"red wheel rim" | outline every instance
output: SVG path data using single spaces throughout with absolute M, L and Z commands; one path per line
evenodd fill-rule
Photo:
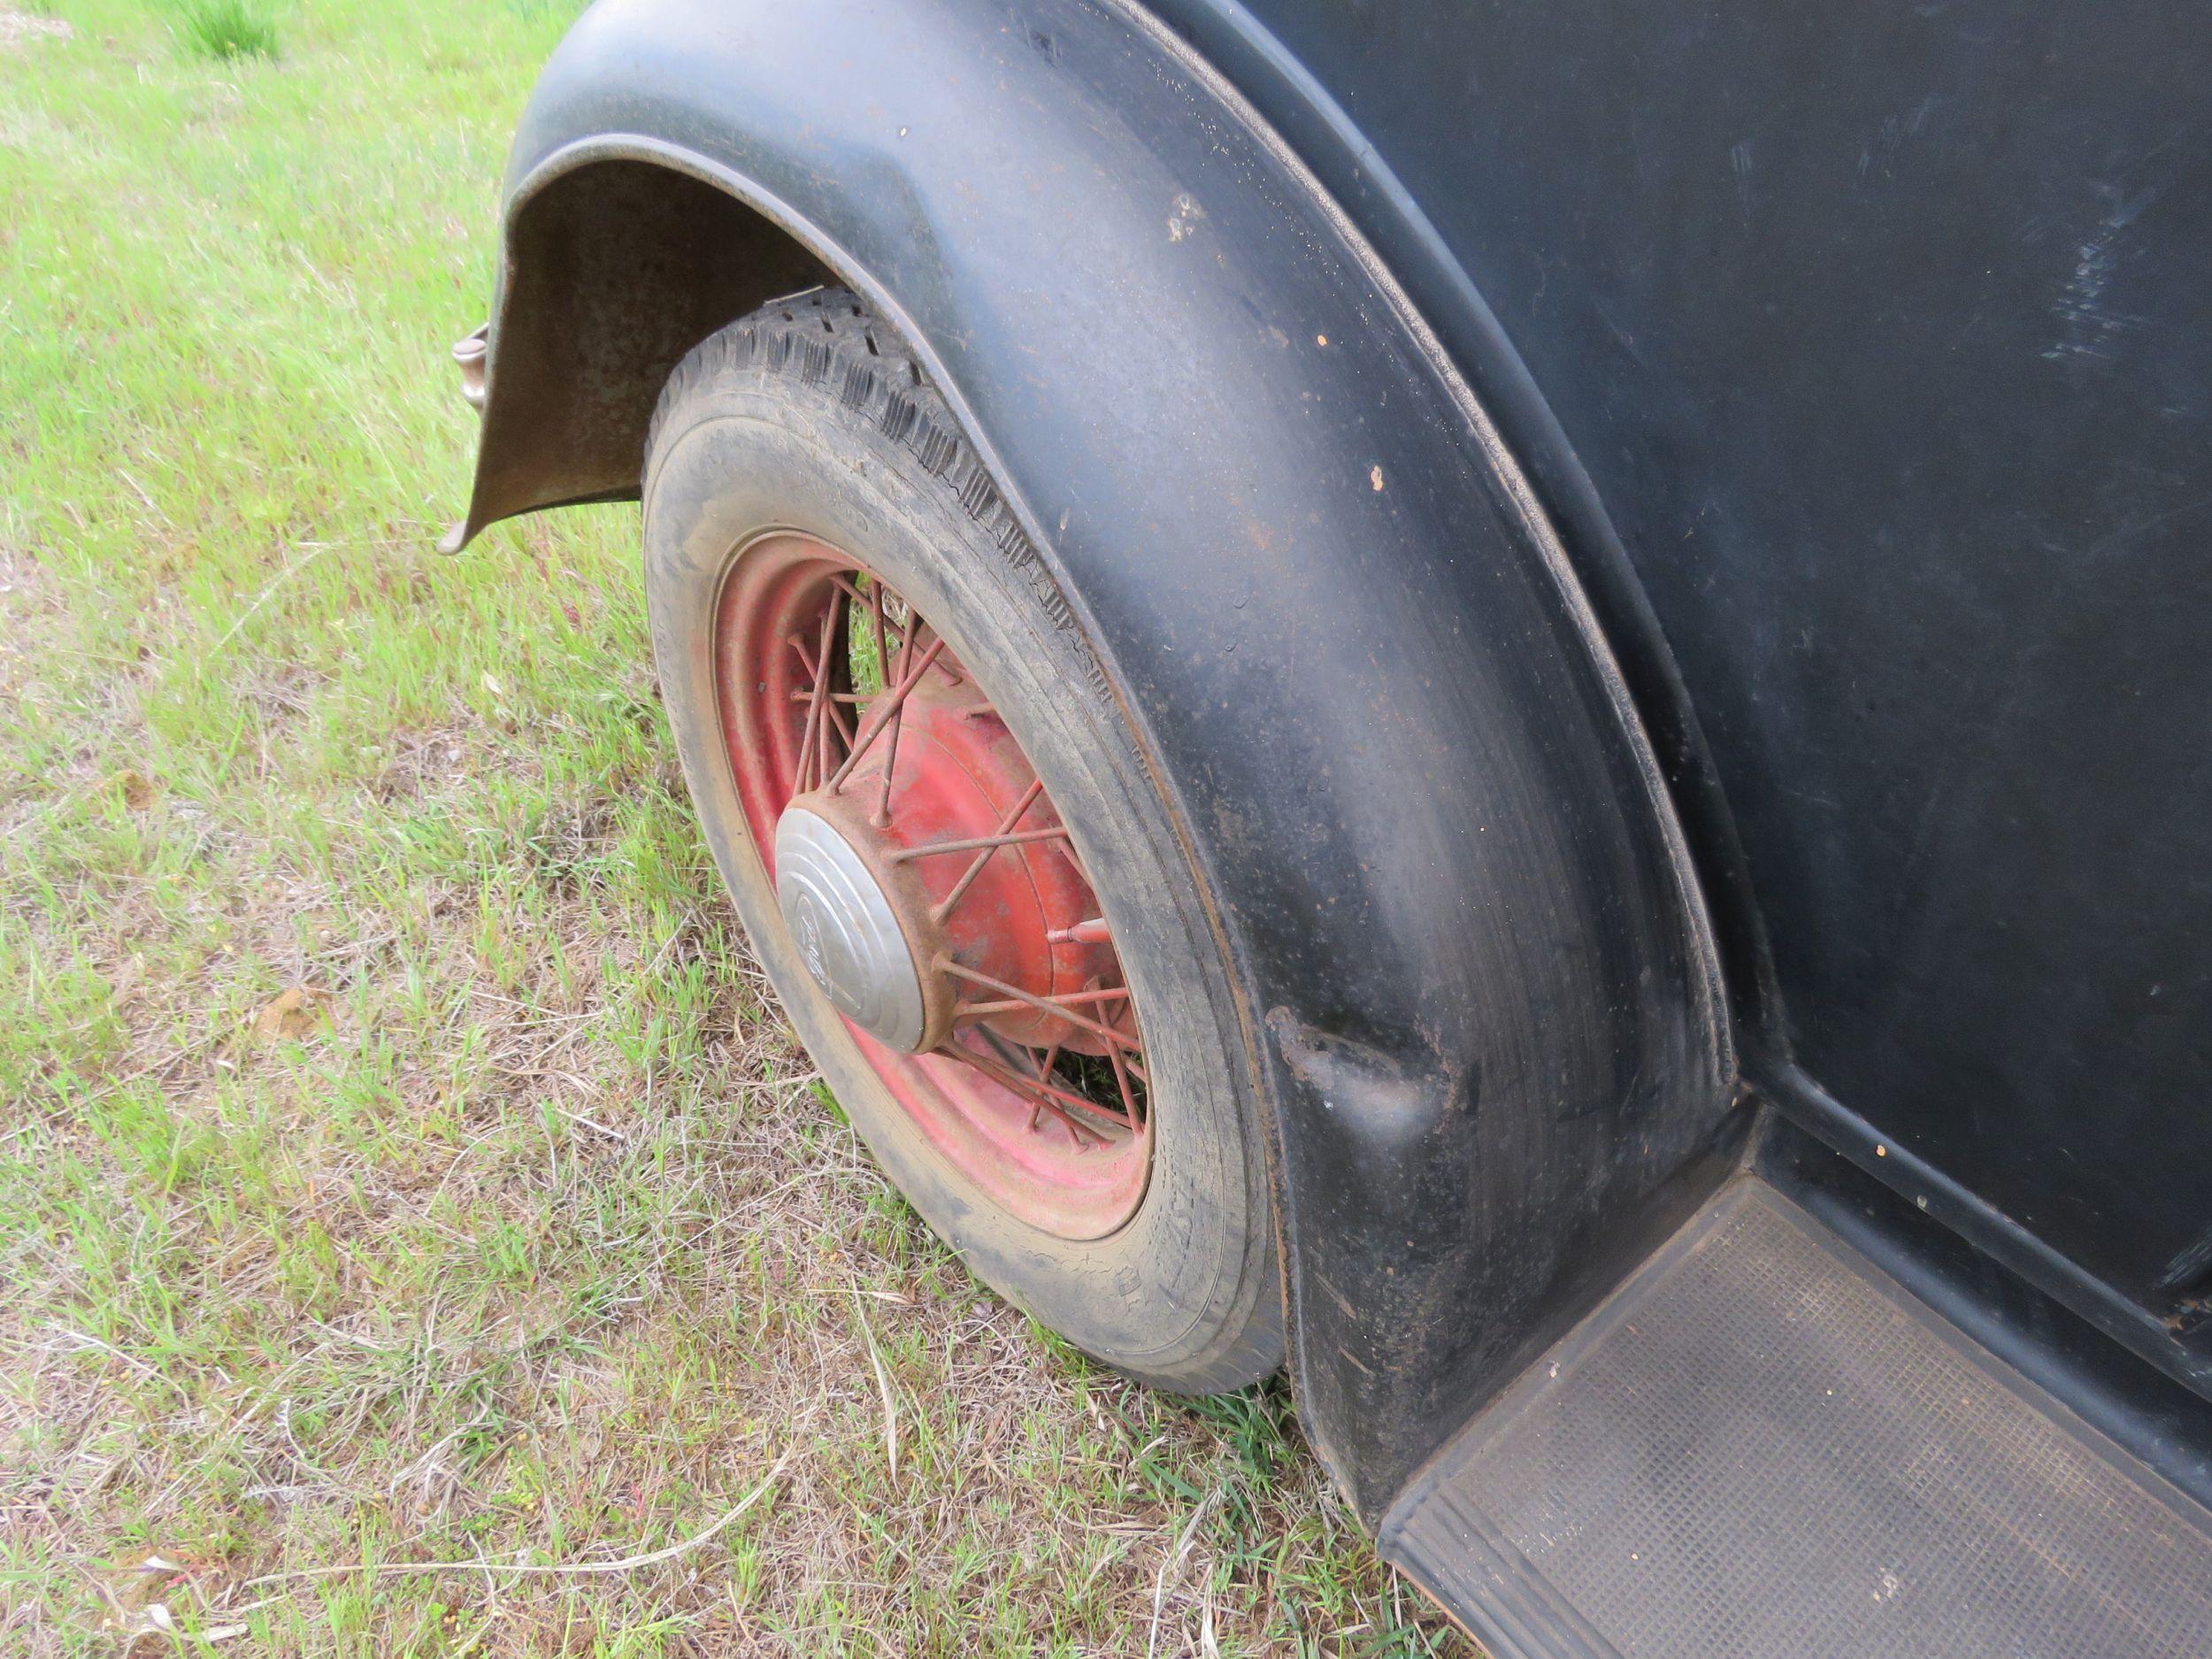
M 1137 1011 L 1104 911 L 1056 808 L 983 687 L 928 620 L 859 560 L 809 535 L 775 532 L 748 544 L 731 564 L 718 600 L 712 653 L 717 703 L 737 800 L 772 886 L 778 883 L 778 834 L 790 814 L 835 830 L 833 843 L 889 910 L 919 993 L 922 1035 L 896 1034 L 904 1049 L 839 1010 L 858 1052 L 936 1152 L 1002 1208 L 1029 1225 L 1071 1240 L 1101 1238 L 1125 1223 L 1143 1197 L 1153 1147 L 1148 1083 Z M 819 941 L 793 940 L 795 954 L 823 985 Z

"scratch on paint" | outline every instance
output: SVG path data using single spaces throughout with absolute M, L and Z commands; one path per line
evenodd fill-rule
M 2053 307 L 2062 326 L 2062 337 L 2041 355 L 2052 360 L 2108 358 L 2113 338 L 2138 319 L 2106 308 L 2103 296 L 2122 261 L 2121 238 L 2159 192 L 2149 188 L 2126 197 L 2115 187 L 2102 190 L 2108 211 L 2078 246 L 2073 267 Z

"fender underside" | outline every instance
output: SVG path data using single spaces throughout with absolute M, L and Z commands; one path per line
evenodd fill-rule
M 1385 271 L 1286 150 L 1179 42 L 1137 12 L 1092 0 L 918 0 L 889 9 L 844 0 L 801 8 L 704 0 L 602 0 L 552 60 L 516 142 L 477 489 L 457 541 L 516 511 L 635 494 L 647 418 L 667 371 L 695 341 L 770 296 L 832 279 L 853 285 L 915 346 L 1088 630 L 1184 830 L 1238 976 L 1249 1050 L 1271 1110 L 1294 1379 L 1309 1437 L 1371 1519 L 1471 1411 L 1589 1309 L 1733 1166 L 1745 1132 L 1709 925 L 1652 750 L 1560 542 L 1484 411 Z
M 487 398 L 477 476 L 468 516 L 448 543 L 454 550 L 496 519 L 548 506 L 636 497 L 651 411 L 672 370 L 696 342 L 770 298 L 836 280 L 805 246 L 726 188 L 653 155 L 649 160 L 611 145 L 608 156 L 553 171 L 511 200 L 492 361 L 500 396 Z

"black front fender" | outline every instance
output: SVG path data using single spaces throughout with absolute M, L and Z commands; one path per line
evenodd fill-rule
M 1712 939 L 1658 767 L 1568 561 L 1494 427 L 1386 273 L 1286 150 L 1178 40 L 1137 12 L 1092 0 L 821 0 L 804 7 L 710 0 L 602 0 L 553 58 L 518 137 L 478 490 L 466 527 L 552 502 L 634 493 L 645 415 L 667 363 L 720 321 L 813 271 L 854 285 L 915 345 L 1089 629 L 1182 824 L 1239 976 L 1251 1055 L 1273 1115 L 1294 1373 L 1310 1437 L 1370 1516 L 1474 1404 L 1552 1338 L 1709 1187 L 1740 1126 Z M 608 269 L 661 299 L 645 317 L 607 286 Z

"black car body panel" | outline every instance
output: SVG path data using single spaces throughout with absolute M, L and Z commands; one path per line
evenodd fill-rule
M 906 334 L 992 465 L 1038 550 L 1078 601 L 1194 834 L 1239 957 L 1251 1044 L 1273 1104 L 1295 1383 L 1315 1445 L 1371 1518 L 1467 1415 L 1590 1310 L 1740 1163 L 1756 1112 L 1788 1117 L 1754 1158 L 1972 1333 L 2201 1498 L 2212 1382 L 2212 129 L 2200 119 L 2203 19 L 2163 5 L 1551 8 L 1310 0 L 923 0 L 803 7 L 601 0 L 553 59 L 517 142 L 478 491 L 461 539 L 511 511 L 634 493 L 645 421 L 667 367 L 718 323 L 809 280 L 848 281 Z
M 1184 2 L 1185 25 L 1231 58 L 1293 59 L 1371 153 L 1337 149 L 1330 182 L 1409 266 L 1428 238 L 1481 295 L 1548 405 L 1657 614 L 1736 822 L 1774 966 L 1770 1042 L 1887 1141 L 1909 1148 L 2147 1317 L 2182 1326 L 2173 1367 L 2211 1356 L 2193 1302 L 2212 1279 L 2212 141 L 2203 130 L 2204 15 L 2163 4 L 1858 5 L 1822 15 L 1738 3 L 1642 10 L 1257 0 L 1249 12 Z M 1314 101 L 1277 76 L 1268 112 L 1317 128 Z

